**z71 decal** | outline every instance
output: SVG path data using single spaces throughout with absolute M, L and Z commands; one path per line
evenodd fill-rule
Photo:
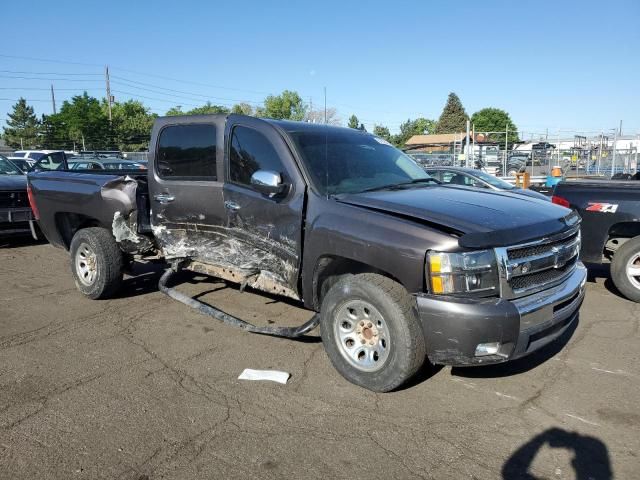
M 618 204 L 603 203 L 597 202 L 589 202 L 586 211 L 598 212 L 605 213 L 615 213 L 618 208 Z

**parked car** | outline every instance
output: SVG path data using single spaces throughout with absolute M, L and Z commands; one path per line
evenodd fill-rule
M 626 298 L 640 303 L 640 182 L 633 180 L 572 180 L 560 182 L 555 188 L 552 199 L 554 203 L 575 209 L 582 218 L 581 232 L 582 236 L 582 248 L 581 257 L 584 261 L 596 264 L 611 261 L 611 277 L 616 287 Z
M 429 167 L 425 169 L 428 174 L 445 184 L 452 184 L 498 191 L 502 191 L 537 199 L 540 200 L 550 201 L 550 197 L 544 195 L 538 192 L 532 190 L 519 188 L 495 176 L 480 170 L 462 167 Z
M 28 159 L 20 157 L 8 157 L 9 161 L 16 166 L 25 174 L 26 174 L 35 163 L 35 161 Z
M 37 239 L 34 223 L 35 219 L 30 208 L 27 193 L 27 178 L 22 171 L 5 157 L 0 155 L 0 235 L 31 233 L 34 238 Z
M 55 169 L 66 157 L 64 150 L 20 150 L 15 152 L 12 156 L 15 157 L 24 158 L 36 162 L 41 161 L 42 168 Z
M 67 168 L 70 170 L 146 170 L 146 165 L 142 163 L 126 161 L 115 158 L 111 159 L 107 158 L 102 158 L 99 160 L 82 160 L 74 159 L 74 161 L 67 162 Z M 64 165 L 60 165 L 59 169 L 63 169 Z
M 40 225 L 49 242 L 70 252 L 72 274 L 81 293 L 92 299 L 112 296 L 121 286 L 124 265 L 134 258 L 159 255 L 171 264 L 158 285 L 165 294 L 218 319 L 251 332 L 289 337 L 300 336 L 320 324 L 324 347 L 335 368 L 349 381 L 375 391 L 388 391 L 400 386 L 417 372 L 427 357 L 435 364 L 482 365 L 503 362 L 529 354 L 556 339 L 576 320 L 584 294 L 586 271 L 579 259 L 579 216 L 568 209 L 521 195 L 440 184 L 406 155 L 381 138 L 359 130 L 309 123 L 272 120 L 236 115 L 159 117 L 153 126 L 148 171 L 124 175 L 105 171 L 80 172 L 56 171 L 29 172 L 28 179 Z M 191 298 L 166 285 L 174 272 L 184 269 L 215 276 L 247 287 L 294 299 L 306 308 L 319 312 L 308 322 L 295 328 L 253 325 Z

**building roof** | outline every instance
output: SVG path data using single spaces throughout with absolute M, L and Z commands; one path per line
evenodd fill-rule
M 459 142 L 466 138 L 466 133 L 462 132 L 461 133 L 439 134 L 417 135 L 412 136 L 406 143 L 407 146 L 416 145 L 436 145 L 451 144 L 455 142 Z M 484 134 L 476 134 L 476 141 L 484 141 Z

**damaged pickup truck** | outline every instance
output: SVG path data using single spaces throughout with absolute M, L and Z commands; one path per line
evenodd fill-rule
M 252 332 L 290 337 L 302 335 L 319 325 L 325 349 L 336 369 L 349 381 L 377 392 L 398 388 L 418 371 L 427 358 L 438 365 L 487 365 L 528 355 L 561 335 L 575 320 L 583 300 L 586 270 L 578 258 L 580 248 L 579 215 L 561 206 L 504 192 L 484 192 L 465 186 L 442 186 L 407 156 L 378 137 L 359 130 L 306 123 L 259 119 L 236 114 L 158 118 L 152 132 L 148 172 L 116 175 L 109 172 L 55 171 L 31 172 L 28 186 L 40 227 L 52 245 L 67 249 L 71 256 L 71 269 L 79 290 L 91 299 L 113 296 L 121 285 L 124 266 L 136 258 L 159 255 L 170 265 L 160 282 L 161 291 L 218 319 Z M 305 308 L 318 312 L 310 321 L 296 328 L 255 326 L 190 298 L 166 285 L 173 272 L 182 269 L 203 273 L 258 290 L 295 299 Z

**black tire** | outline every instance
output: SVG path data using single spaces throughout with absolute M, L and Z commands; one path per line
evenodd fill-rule
M 640 303 L 640 290 L 639 286 L 634 284 L 627 274 L 627 265 L 635 256 L 636 260 L 640 255 L 640 235 L 627 241 L 616 251 L 613 257 L 611 265 L 611 273 L 612 279 L 617 289 L 627 298 L 632 301 Z
M 91 227 L 77 231 L 70 244 L 71 268 L 76 285 L 79 291 L 91 299 L 102 299 L 111 297 L 117 292 L 122 283 L 124 259 L 123 254 L 110 231 L 97 227 Z M 92 272 L 87 274 L 87 269 Z
M 391 279 L 378 274 L 365 273 L 356 275 L 347 275 L 334 284 L 323 298 L 321 308 L 321 334 L 325 350 L 336 370 L 350 382 L 376 392 L 386 392 L 396 389 L 410 379 L 422 366 L 426 357 L 425 340 L 416 309 L 414 299 L 403 286 Z M 372 371 L 363 370 L 354 365 L 358 358 L 350 358 L 348 343 L 343 346 L 339 336 L 340 327 L 337 323 L 343 321 L 338 317 L 352 302 L 363 302 L 363 305 L 371 305 L 383 318 L 384 326 L 388 333 L 388 344 L 381 342 L 381 346 L 388 346 L 388 350 L 384 354 L 384 361 Z M 360 346 L 356 344 L 356 348 L 378 348 L 376 347 Z

